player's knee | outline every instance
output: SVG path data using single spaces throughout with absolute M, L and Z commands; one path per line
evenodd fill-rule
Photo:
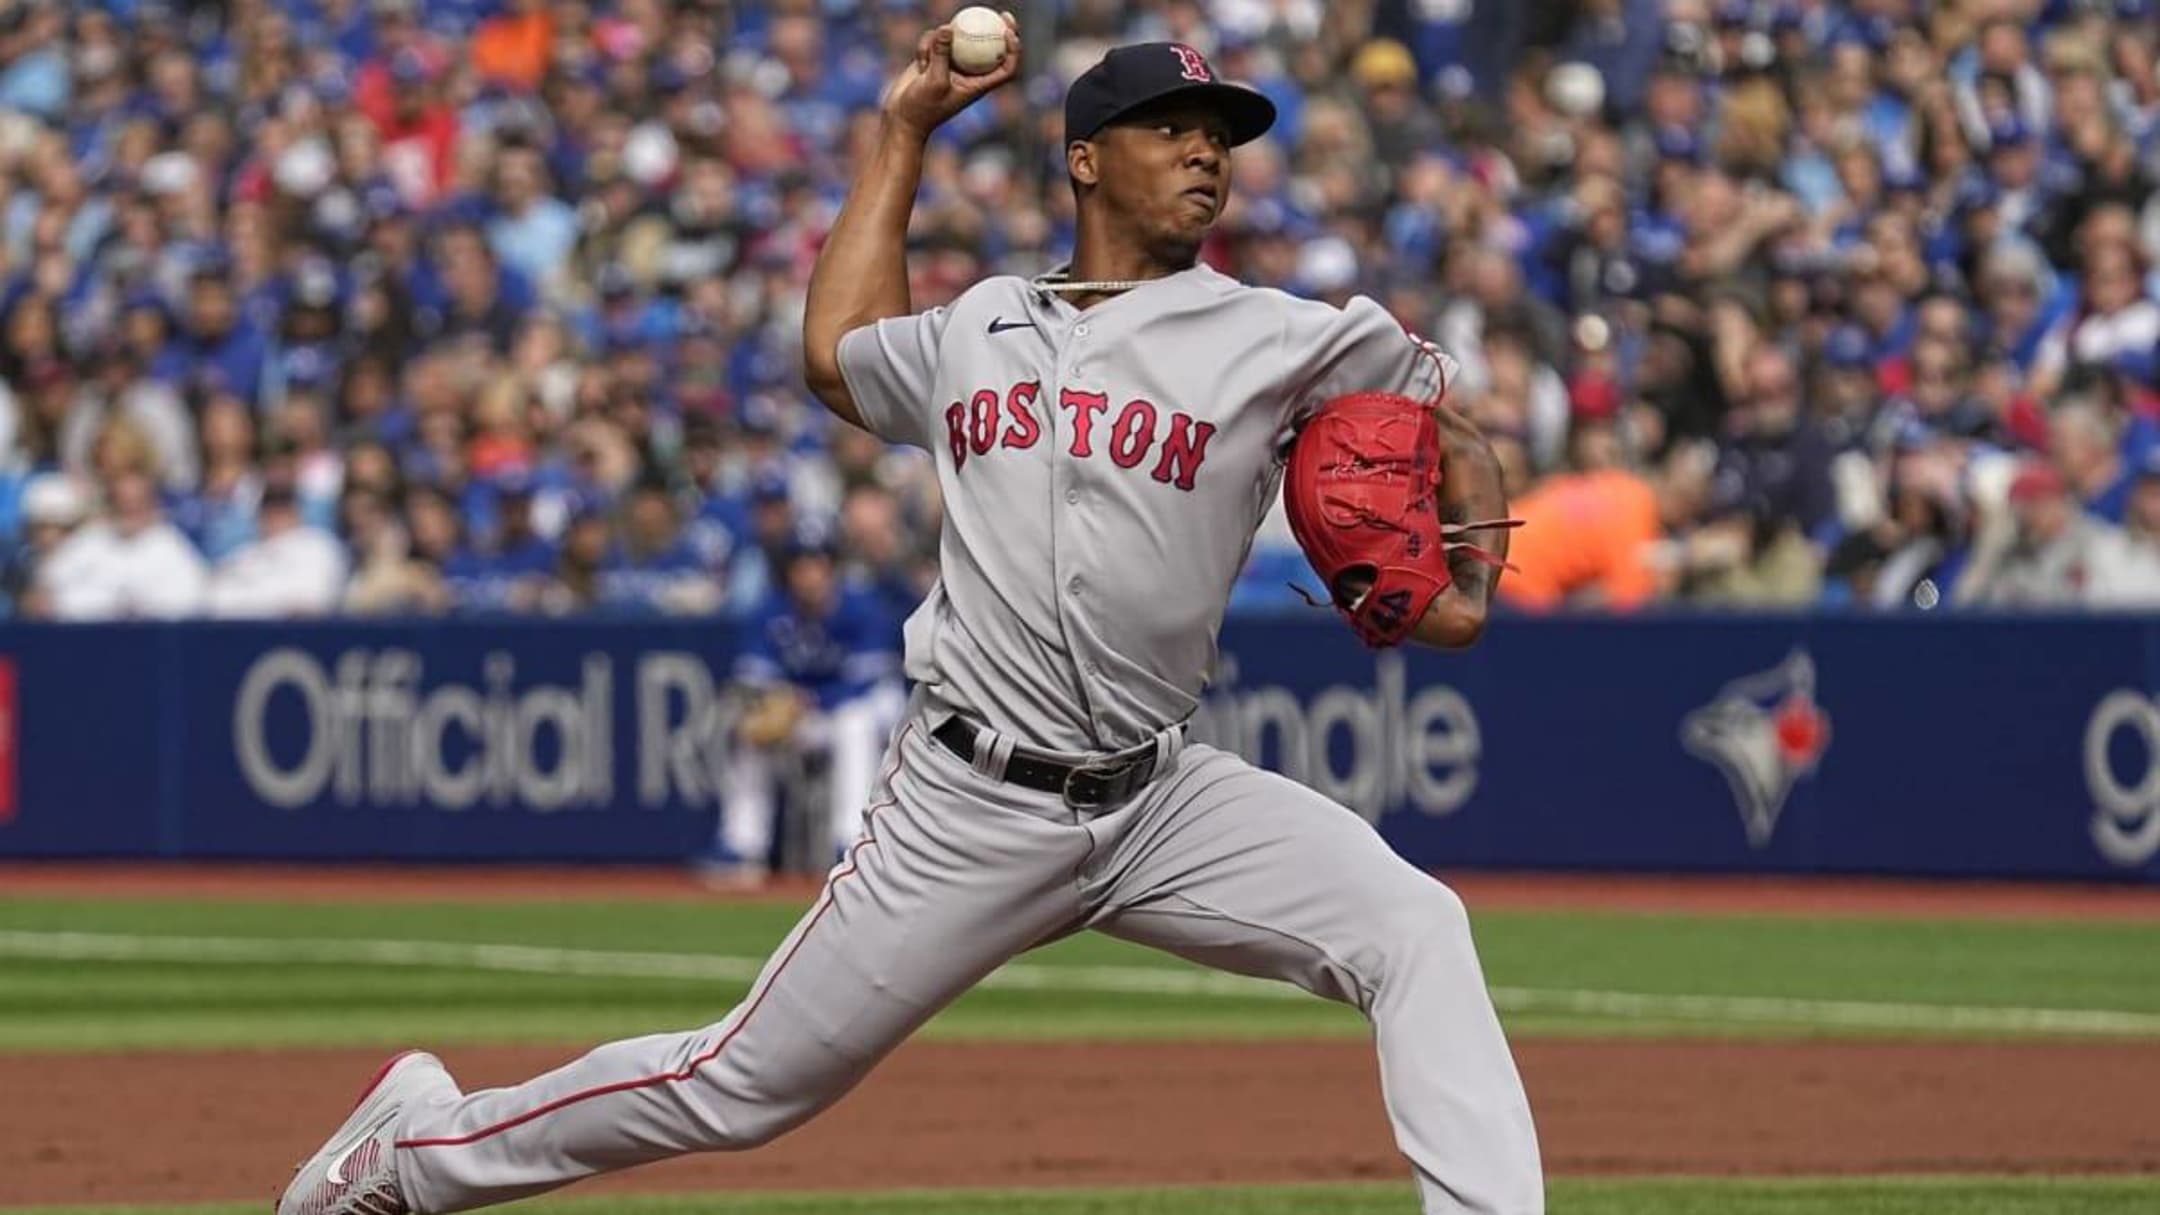
M 758 1093 L 754 1098 L 745 1093 L 728 1091 L 707 1081 L 704 1091 L 684 1094 L 683 1110 L 695 1125 L 694 1150 L 709 1152 L 734 1152 L 754 1149 L 765 1145 L 809 1121 L 823 1104 L 775 1093 Z
M 810 1121 L 859 1081 L 867 1066 L 857 1058 L 801 1038 L 783 1042 L 734 1043 L 694 1071 L 688 1082 L 676 1089 L 682 1111 L 697 1127 L 696 1150 L 719 1152 L 744 1151 L 765 1145 Z
M 1461 949 L 1470 939 L 1470 925 L 1467 910 L 1459 896 L 1444 884 L 1428 880 L 1391 903 L 1385 918 L 1389 951 L 1393 959 L 1411 959 L 1436 951 L 1452 952 Z
M 754 1106 L 730 1120 L 724 1131 L 724 1140 L 715 1150 L 735 1151 L 748 1150 L 766 1145 L 807 1122 L 816 1112 L 817 1107 L 804 1103 L 771 1101 Z

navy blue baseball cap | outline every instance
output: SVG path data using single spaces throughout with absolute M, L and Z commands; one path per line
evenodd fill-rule
M 839 539 L 834 529 L 825 519 L 809 518 L 800 523 L 789 537 L 783 555 L 791 560 L 807 557 L 837 558 L 839 554 Z
M 1068 141 L 1090 139 L 1121 117 L 1151 103 L 1173 97 L 1200 102 L 1217 110 L 1228 122 L 1232 147 L 1265 135 L 1277 118 L 1276 106 L 1257 90 L 1222 81 L 1206 58 L 1195 48 L 1181 43 L 1157 42 L 1116 47 L 1074 81 L 1065 98 L 1065 136 Z

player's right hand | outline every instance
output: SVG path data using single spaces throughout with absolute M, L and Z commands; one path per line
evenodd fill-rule
M 927 31 L 918 42 L 915 58 L 887 90 L 880 108 L 888 120 L 923 138 L 981 96 L 1015 78 L 1021 66 L 1021 46 L 1015 17 L 1008 11 L 1003 14 L 1007 27 L 1007 55 L 1000 65 L 989 73 L 973 77 L 953 70 L 949 56 L 953 35 L 949 24 Z

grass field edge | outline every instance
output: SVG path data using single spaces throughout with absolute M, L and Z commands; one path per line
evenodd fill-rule
M 1178 1200 L 1391 1199 L 1408 1195 L 1406 1180 L 1271 1185 L 1222 1185 L 820 1190 L 571 1195 L 529 1200 L 507 1209 L 575 1215 L 691 1215 L 703 1211 L 734 1215 L 754 1210 L 774 1210 L 782 1215 L 820 1208 L 862 1211 L 887 1208 L 903 1215 L 933 1203 L 959 1203 L 973 1211 L 1004 1202 L 1021 1210 L 1083 1199 L 1173 1202 Z M 1947 1174 L 1752 1176 L 1677 1174 L 1552 1178 L 1548 1183 L 1552 1199 L 1562 1204 L 1600 1197 L 1649 1198 L 1686 1191 L 1719 1193 L 1731 1196 L 1840 1199 L 1876 1193 L 1919 1195 L 1992 1191 L 2007 1196 L 2063 1195 L 2085 1197 L 2160 1196 L 2160 1174 Z M 0 1206 L 0 1215 L 256 1215 L 264 1204 L 259 1200 L 179 1204 L 85 1204 Z

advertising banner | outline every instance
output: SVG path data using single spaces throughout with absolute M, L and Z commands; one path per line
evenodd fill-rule
M 1409 859 L 1438 868 L 1511 867 L 1801 873 L 1818 872 L 2160 880 L 2160 622 L 2136 618 L 1681 617 L 1509 620 L 1473 652 L 1367 651 L 1329 618 L 1234 623 L 1224 631 L 1222 667 L 1193 722 L 1194 736 L 1243 753 L 1360 811 Z M 0 856 L 676 862 L 711 838 L 730 733 L 730 634 L 716 624 L 456 623 L 16 627 L 0 630 Z

